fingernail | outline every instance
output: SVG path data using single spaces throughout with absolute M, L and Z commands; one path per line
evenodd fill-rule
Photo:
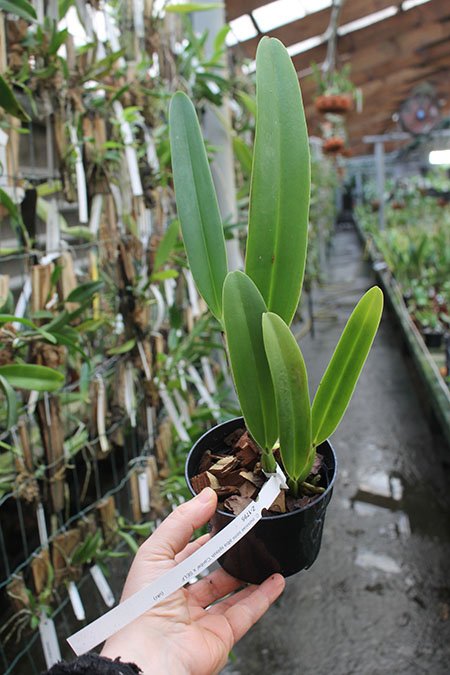
M 198 497 L 199 501 L 203 503 L 207 503 L 211 501 L 214 492 L 210 487 L 206 487 L 199 493 Z
M 276 574 L 271 577 L 272 581 L 273 582 L 279 587 L 284 587 L 285 585 L 285 578 L 280 574 Z

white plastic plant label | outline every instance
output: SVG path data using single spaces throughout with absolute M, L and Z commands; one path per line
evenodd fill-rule
M 198 550 L 171 570 L 90 624 L 68 638 L 68 643 L 77 655 L 87 652 L 101 643 L 193 579 L 233 546 L 237 542 L 261 519 L 263 509 L 269 508 L 281 490 L 286 488 L 285 477 L 278 466 L 277 472 L 272 474 L 261 490 L 258 499 L 250 504 L 223 529 Z
M 87 194 L 86 179 L 80 146 L 80 144 L 75 127 L 70 124 L 69 127 L 70 138 L 74 150 L 75 162 L 76 179 L 78 203 L 79 215 L 79 219 L 80 223 L 88 223 L 89 220 L 88 215 L 88 209 Z
M 41 502 L 39 502 L 36 508 L 36 513 L 38 528 L 40 543 L 43 548 L 48 547 L 48 538 L 47 527 L 45 518 L 45 514 L 43 506 Z
M 147 472 L 143 471 L 137 473 L 138 485 L 140 508 L 142 514 L 150 512 L 150 493 Z
M 85 610 L 77 587 L 74 581 L 70 581 L 68 585 L 68 593 L 72 608 L 76 618 L 80 621 L 84 621 L 86 619 Z
M 61 660 L 61 655 L 55 627 L 53 620 L 42 613 L 40 618 L 39 627 L 39 631 L 47 669 L 49 669 L 56 663 Z
M 213 399 L 208 390 L 206 386 L 195 367 L 189 364 L 188 369 L 188 373 L 201 397 L 211 411 L 211 413 L 215 419 L 219 419 L 220 415 L 220 411 L 218 403 Z
M 113 607 L 115 603 L 115 599 L 113 593 L 107 580 L 105 577 L 103 572 L 99 566 L 95 563 L 89 570 L 95 584 L 101 596 L 107 607 Z

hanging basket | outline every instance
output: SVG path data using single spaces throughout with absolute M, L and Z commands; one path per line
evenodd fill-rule
M 349 94 L 340 94 L 336 95 L 321 95 L 315 99 L 315 106 L 318 112 L 325 114 L 325 113 L 344 114 L 348 112 L 352 107 L 353 97 Z
M 323 144 L 322 149 L 325 154 L 337 154 L 341 152 L 345 145 L 345 141 L 342 137 L 334 136 L 324 140 Z

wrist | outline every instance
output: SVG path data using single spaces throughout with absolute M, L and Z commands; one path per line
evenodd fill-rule
M 192 675 L 185 665 L 178 661 L 171 650 L 166 650 L 162 645 L 150 640 L 146 640 L 141 649 L 134 644 L 130 645 L 114 636 L 106 641 L 101 651 L 101 655 L 113 660 L 117 658 L 126 663 L 131 662 L 137 665 L 142 672 L 142 675 L 176 675 Z

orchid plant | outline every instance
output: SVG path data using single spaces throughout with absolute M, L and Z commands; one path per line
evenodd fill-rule
M 383 299 L 380 289 L 374 286 L 361 298 L 349 319 L 311 405 L 306 367 L 301 351 L 289 327 L 298 305 L 303 281 L 307 248 L 310 187 L 310 163 L 308 137 L 298 77 L 286 49 L 278 40 L 264 37 L 259 44 L 256 59 L 257 111 L 256 133 L 253 157 L 245 271 L 229 271 L 222 224 L 200 127 L 191 101 L 182 91 L 175 94 L 170 105 L 170 131 L 173 173 L 178 212 L 189 264 L 198 290 L 224 330 L 235 387 L 248 431 L 261 448 L 262 466 L 267 473 L 275 470 L 274 445 L 279 441 L 281 458 L 291 492 L 295 495 L 311 471 L 317 447 L 335 431 L 348 405 L 377 330 L 381 316 Z

